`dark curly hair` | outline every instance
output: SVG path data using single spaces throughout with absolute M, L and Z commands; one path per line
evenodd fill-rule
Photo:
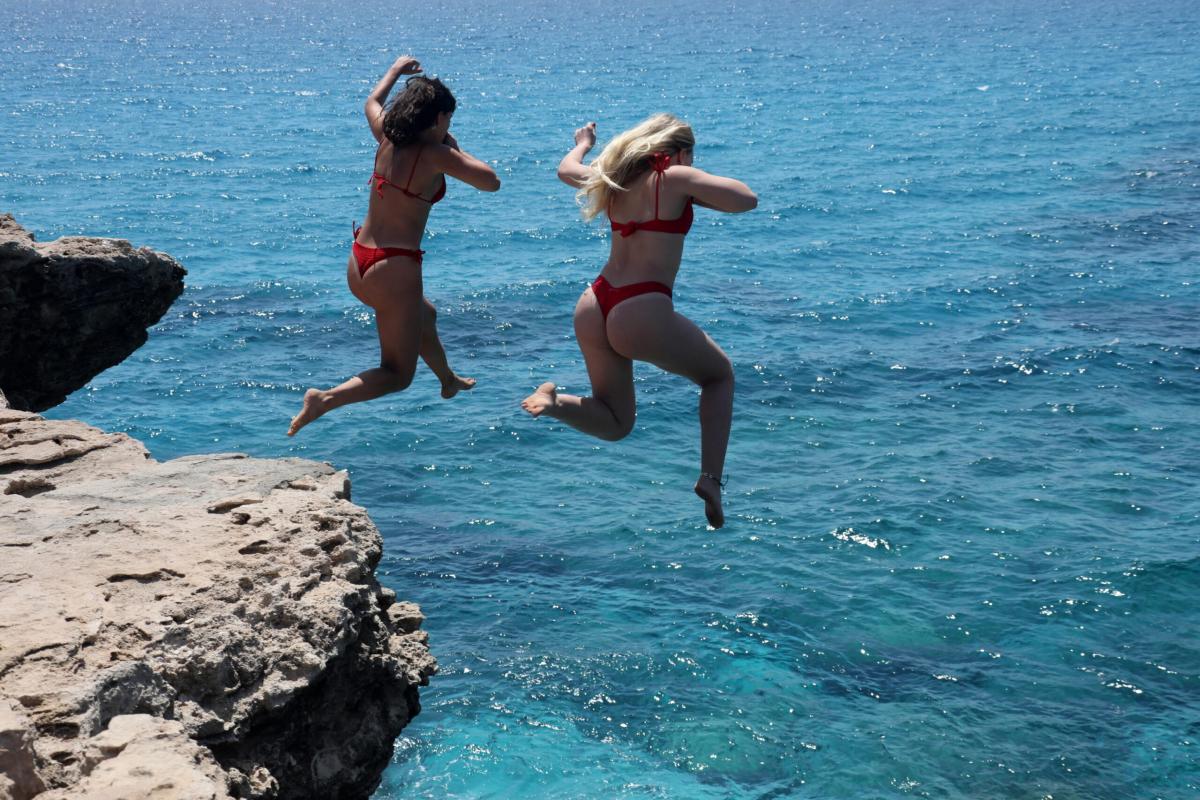
M 439 79 L 420 76 L 413 76 L 406 81 L 404 88 L 393 100 L 385 113 L 383 123 L 384 134 L 398 148 L 414 143 L 421 133 L 435 124 L 439 113 L 453 113 L 456 108 L 456 100 L 450 91 Z

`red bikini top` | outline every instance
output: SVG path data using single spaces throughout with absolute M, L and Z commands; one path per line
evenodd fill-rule
M 410 190 L 411 182 L 424 145 L 422 144 L 414 158 L 406 184 L 402 187 L 392 182 L 385 176 L 375 171 L 368 183 L 374 182 L 374 188 L 379 196 L 383 197 L 383 188 L 385 184 L 397 189 L 408 196 L 433 205 L 440 201 L 446 194 L 446 183 L 443 175 L 442 185 L 432 198 L 426 198 L 417 193 Z
M 619 232 L 622 237 L 627 237 L 640 230 L 685 235 L 689 232 L 693 222 L 693 200 L 689 197 L 684 210 L 678 218 L 671 220 L 659 219 L 659 200 L 663 176 L 670 162 L 671 155 L 658 151 L 651 156 L 651 165 L 655 173 L 655 212 L 654 219 L 647 221 L 631 221 L 620 223 L 612 219 L 609 213 L 612 230 Z

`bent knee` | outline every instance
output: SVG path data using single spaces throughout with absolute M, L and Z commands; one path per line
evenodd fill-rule
M 414 378 L 416 365 L 400 367 L 385 362 L 381 364 L 381 369 L 385 370 L 387 374 L 385 377 L 385 385 L 389 392 L 395 392 L 402 391 L 410 386 Z
M 604 433 L 601 437 L 603 440 L 613 442 L 626 438 L 632 431 L 634 427 L 634 421 L 632 418 L 626 421 L 618 420 L 612 428 Z
M 734 373 L 731 360 L 722 352 L 720 358 L 713 366 L 712 371 L 709 375 L 699 382 L 702 387 L 715 384 L 728 383 L 731 385 L 734 383 Z

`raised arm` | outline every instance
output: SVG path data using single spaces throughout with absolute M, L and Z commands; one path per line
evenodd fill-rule
M 595 130 L 596 122 L 590 122 L 576 130 L 574 135 L 576 144 L 574 148 L 566 154 L 558 166 L 557 175 L 560 180 L 575 188 L 580 188 L 591 175 L 591 168 L 583 164 L 583 159 L 595 144 L 596 138 Z
M 431 154 L 435 167 L 442 172 L 482 191 L 494 192 L 499 190 L 501 183 L 494 171 L 489 165 L 462 150 L 453 136 L 447 133 L 443 145 L 435 148 Z
M 734 179 L 710 174 L 694 167 L 680 165 L 670 169 L 672 177 L 680 180 L 683 189 L 694 198 L 698 205 L 728 213 L 742 213 L 756 208 L 758 200 L 756 195 L 746 184 Z
M 384 136 L 383 125 L 384 104 L 390 92 L 397 81 L 402 75 L 410 75 L 420 73 L 421 69 L 420 62 L 410 56 L 400 56 L 376 85 L 369 95 L 364 106 L 364 111 L 375 139 L 379 143 Z

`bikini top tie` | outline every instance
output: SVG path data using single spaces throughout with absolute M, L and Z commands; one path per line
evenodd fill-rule
M 650 156 L 650 165 L 655 173 L 655 212 L 653 220 L 618 222 L 612 219 L 610 210 L 609 216 L 612 230 L 619 233 L 623 238 L 630 236 L 639 230 L 687 235 L 693 222 L 693 200 L 689 196 L 684 210 L 678 218 L 671 220 L 659 219 L 659 202 L 664 174 L 670 163 L 671 155 L 664 152 L 656 152 Z
M 425 198 L 420 194 L 410 190 L 411 182 L 424 145 L 422 144 L 414 158 L 406 184 L 402 187 L 392 182 L 385 176 L 375 171 L 368 183 L 374 183 L 374 189 L 379 196 L 383 198 L 383 188 L 385 184 L 397 189 L 405 195 L 432 205 L 444 198 L 446 191 L 446 184 L 444 176 L 441 186 L 432 198 Z

